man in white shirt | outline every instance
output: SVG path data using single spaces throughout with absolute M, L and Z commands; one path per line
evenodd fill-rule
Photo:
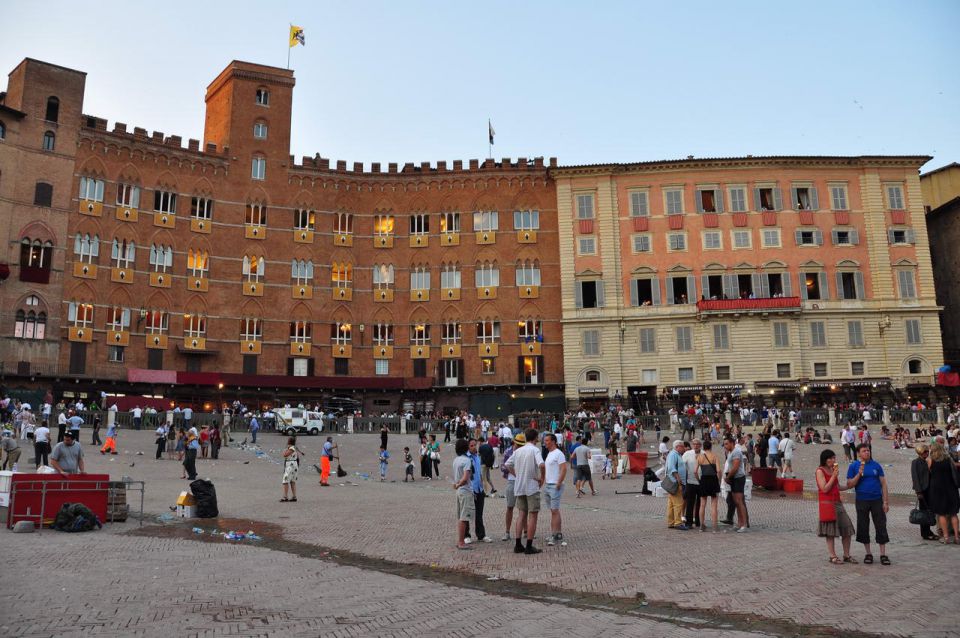
M 43 421 L 40 426 L 35 429 L 34 434 L 35 461 L 37 469 L 41 464 L 46 466 L 49 462 L 48 455 L 51 450 L 49 443 L 50 435 L 50 431 L 47 425 L 47 421 Z
M 853 431 L 849 424 L 844 426 L 840 436 L 843 449 L 845 460 L 853 461 L 856 453 L 854 444 L 855 438 Z
M 563 491 L 565 477 L 567 472 L 567 462 L 563 452 L 559 449 L 556 435 L 549 433 L 544 435 L 544 441 L 548 453 L 544 460 L 544 475 L 545 479 L 543 499 L 550 509 L 551 517 L 551 533 L 546 543 L 551 546 L 557 543 L 564 547 L 568 544 L 563 538 L 561 524 L 560 503 Z
M 505 461 L 504 468 L 516 477 L 514 488 L 517 501 L 516 506 L 520 513 L 517 520 L 515 553 L 537 554 L 543 551 L 532 546 L 536 533 L 537 519 L 541 501 L 540 490 L 545 480 L 544 462 L 537 444 L 538 431 L 530 427 L 525 433 L 526 444 L 517 450 Z M 526 548 L 523 546 L 521 538 L 525 529 L 527 534 Z
M 134 427 L 137 431 L 141 428 L 142 420 L 142 410 L 138 405 L 131 411 L 132 413 Z
M 794 478 L 794 472 L 792 464 L 796 443 L 791 437 L 789 433 L 785 433 L 778 446 L 778 450 L 783 460 L 782 478 Z

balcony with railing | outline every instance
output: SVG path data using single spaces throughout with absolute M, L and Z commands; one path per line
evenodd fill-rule
M 789 297 L 749 298 L 699 300 L 696 305 L 699 314 L 742 314 L 799 312 L 802 308 L 801 298 L 797 296 Z

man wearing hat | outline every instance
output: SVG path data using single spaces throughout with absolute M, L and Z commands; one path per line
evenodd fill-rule
M 540 491 L 544 483 L 545 477 L 543 457 L 537 443 L 538 431 L 530 427 L 525 433 L 526 444 L 519 448 L 505 463 L 505 468 L 515 476 L 515 484 L 514 488 L 520 513 L 516 529 L 515 553 L 538 554 L 542 551 L 532 545 L 536 534 L 537 519 L 541 501 Z M 521 538 L 525 528 L 527 537 L 525 548 Z
M 50 465 L 62 475 L 77 474 L 81 474 L 85 473 L 85 468 L 81 444 L 76 439 L 74 431 L 70 430 L 65 433 L 64 441 L 57 444 L 49 457 Z

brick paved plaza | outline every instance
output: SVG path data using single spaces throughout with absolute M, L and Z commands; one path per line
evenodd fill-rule
M 301 468 L 298 503 L 281 503 L 279 451 L 286 438 L 270 432 L 260 435 L 262 458 L 252 449 L 223 449 L 220 461 L 198 460 L 200 477 L 209 477 L 217 487 L 221 516 L 265 523 L 264 541 L 232 543 L 190 533 L 193 524 L 207 530 L 249 523 L 211 520 L 157 524 L 185 484 L 177 461 L 155 461 L 152 432 L 121 432 L 119 457 L 97 455 L 83 432 L 89 471 L 147 480 L 146 521 L 141 531 L 135 522 L 107 525 L 102 532 L 72 535 L 51 531 L 22 536 L 3 531 L 4 585 L 0 599 L 0 635 L 392 635 L 546 635 L 565 631 L 594 635 L 826 635 L 839 630 L 845 635 L 955 636 L 954 566 L 960 564 L 960 547 L 920 541 L 918 529 L 908 524 L 911 450 L 893 451 L 887 441 L 876 441 L 876 455 L 890 477 L 892 507 L 889 515 L 892 565 L 829 565 L 823 540 L 815 537 L 817 511 L 810 480 L 822 446 L 800 446 L 797 475 L 806 480 L 807 494 L 781 496 L 756 492 L 750 504 L 752 530 L 748 534 L 684 532 L 665 529 L 665 499 L 613 493 L 640 490 L 639 477 L 597 482 L 600 496 L 574 500 L 569 488 L 563 506 L 566 548 L 544 546 L 541 556 L 514 556 L 511 543 L 478 544 L 470 553 L 454 549 L 454 497 L 448 477 L 453 447 L 443 446 L 443 480 L 402 484 L 401 447 L 415 448 L 415 436 L 390 436 L 392 459 L 387 483 L 376 481 L 377 435 L 337 435 L 347 477 L 322 490 L 310 465 L 317 459 L 322 438 L 302 436 L 298 443 L 309 455 Z M 488 499 L 485 519 L 490 536 L 502 536 L 504 500 Z M 547 517 L 542 518 L 539 535 L 548 530 Z M 637 606 L 638 596 L 650 601 L 649 607 Z M 863 550 L 855 543 L 853 555 L 862 559 Z

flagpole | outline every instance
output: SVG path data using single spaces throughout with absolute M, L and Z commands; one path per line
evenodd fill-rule
M 286 67 L 288 71 L 290 67 L 290 51 L 292 48 L 289 44 L 289 39 L 290 35 L 289 34 L 289 29 L 288 32 L 288 48 L 287 65 Z M 292 23 L 290 23 L 289 28 L 292 29 Z

